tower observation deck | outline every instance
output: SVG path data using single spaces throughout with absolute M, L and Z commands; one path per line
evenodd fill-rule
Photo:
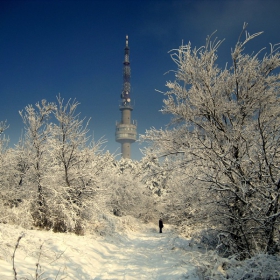
M 137 135 L 137 125 L 136 121 L 131 121 L 131 114 L 133 107 L 131 102 L 130 91 L 130 68 L 129 55 L 128 36 L 126 36 L 126 40 L 125 53 L 123 65 L 123 87 L 121 95 L 121 102 L 119 108 L 121 112 L 121 122 L 117 122 L 116 125 L 115 140 L 121 144 L 121 149 L 122 157 L 130 159 L 131 157 L 130 145 L 136 141 Z

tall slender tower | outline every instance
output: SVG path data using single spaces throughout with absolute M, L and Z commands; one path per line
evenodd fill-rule
M 121 143 L 121 149 L 122 157 L 130 159 L 131 157 L 130 145 L 136 141 L 137 133 L 137 125 L 136 121 L 131 121 L 131 113 L 133 109 L 131 102 L 130 91 L 130 68 L 129 55 L 128 36 L 126 36 L 126 40 L 125 53 L 123 65 L 123 89 L 121 95 L 121 103 L 119 107 L 121 114 L 121 122 L 116 122 L 116 127 L 115 138 L 117 142 Z

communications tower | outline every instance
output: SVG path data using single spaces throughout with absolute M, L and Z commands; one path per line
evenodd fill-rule
M 131 154 L 130 147 L 132 143 L 136 141 L 137 135 L 137 125 L 136 121 L 131 121 L 131 114 L 133 107 L 131 102 L 130 91 L 130 68 L 129 55 L 128 36 L 126 36 L 126 40 L 125 53 L 123 65 L 123 87 L 121 95 L 121 102 L 119 108 L 121 112 L 121 122 L 116 122 L 116 127 L 115 138 L 117 142 L 121 143 L 121 149 L 122 157 L 129 159 L 131 158 Z

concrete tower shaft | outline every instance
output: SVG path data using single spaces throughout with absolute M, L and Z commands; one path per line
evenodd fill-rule
M 130 147 L 131 143 L 135 142 L 137 137 L 137 125 L 136 121 L 131 121 L 131 112 L 133 108 L 131 104 L 130 89 L 130 79 L 131 73 L 130 68 L 129 55 L 128 36 L 126 36 L 126 42 L 124 58 L 123 67 L 123 87 L 121 95 L 121 104 L 119 108 L 121 112 L 121 122 L 116 122 L 116 127 L 115 138 L 117 142 L 121 143 L 121 152 L 123 158 L 131 158 L 131 154 Z

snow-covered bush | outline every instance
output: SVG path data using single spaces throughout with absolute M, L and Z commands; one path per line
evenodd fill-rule
M 140 219 L 145 222 L 153 220 L 158 214 L 157 209 L 155 205 L 152 191 L 145 186 L 141 181 L 142 176 L 139 176 L 139 164 L 127 159 L 123 159 L 116 163 L 116 168 L 117 176 L 111 176 L 111 181 L 110 186 L 111 192 L 111 196 L 108 204 L 112 210 L 112 213 L 117 216 L 127 216 L 129 215 Z
M 78 102 L 69 100 L 66 104 L 59 95 L 56 103 L 49 103 L 44 100 L 34 106 L 30 105 L 26 106 L 24 111 L 19 112 L 25 125 L 25 132 L 17 145 L 12 149 L 1 149 L 0 160 L 1 173 L 0 180 L 0 208 L 2 215 L 0 222 L 22 224 L 30 229 L 31 225 L 62 232 L 70 231 L 79 234 L 83 234 L 87 225 L 96 217 L 92 210 L 97 202 L 106 213 L 105 205 L 102 201 L 105 193 L 103 187 L 109 179 L 107 174 L 113 174 L 114 164 L 114 157 L 107 152 L 103 154 L 102 145 L 106 142 L 102 139 L 96 142 L 89 139 L 87 126 L 76 112 Z
M 214 251 L 210 251 L 202 256 L 199 260 L 196 265 L 198 274 L 201 279 L 209 280 L 212 279 L 219 280 L 232 279 L 230 280 L 249 279 L 255 280 L 257 279 L 261 280 L 266 279 L 273 279 L 277 280 L 280 279 L 280 274 L 279 270 L 280 264 L 280 260 L 279 256 L 274 256 L 261 253 L 256 254 L 255 256 L 249 259 L 242 261 L 238 260 L 238 257 L 234 256 L 230 258 L 225 258 L 219 257 Z

